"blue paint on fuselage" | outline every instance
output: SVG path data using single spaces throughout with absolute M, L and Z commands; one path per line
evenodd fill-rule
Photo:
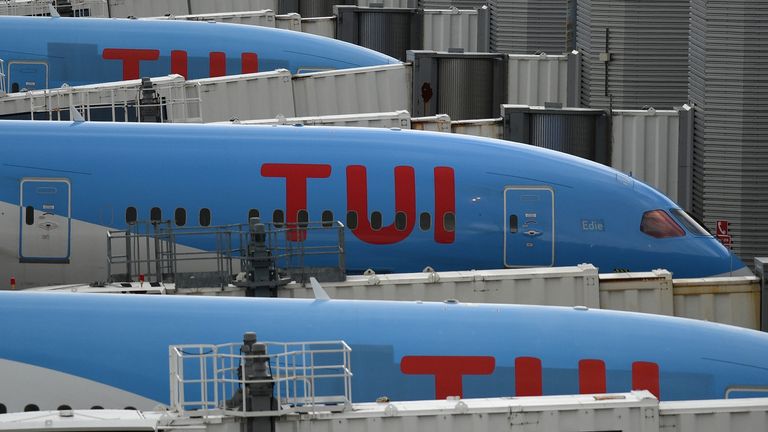
M 245 331 L 255 331 L 261 340 L 282 341 L 343 340 L 352 346 L 353 392 L 355 402 L 370 401 L 384 394 L 396 400 L 435 398 L 434 378 L 428 376 L 406 375 L 399 371 L 403 356 L 494 356 L 496 366 L 492 374 L 464 377 L 464 397 L 509 396 L 515 395 L 514 360 L 518 357 L 537 357 L 543 362 L 543 394 L 578 394 L 578 361 L 584 359 L 604 360 L 607 371 L 607 391 L 625 392 L 632 388 L 631 371 L 633 361 L 652 362 L 659 365 L 661 398 L 665 400 L 722 398 L 727 388 L 734 386 L 768 386 L 768 335 L 756 331 L 686 319 L 612 311 L 533 306 L 448 304 L 439 303 L 207 298 L 28 293 L 0 293 L 0 358 L 36 365 L 91 379 L 159 401 L 168 401 L 168 345 L 177 344 L 217 343 L 236 342 Z
M 65 83 L 71 86 L 107 82 L 121 81 L 123 77 L 123 63 L 119 60 L 108 60 L 103 58 L 104 49 L 148 49 L 159 50 L 159 60 L 140 62 L 140 76 L 157 77 L 171 74 L 171 51 L 185 50 L 188 57 L 188 79 L 209 78 L 209 53 L 224 52 L 227 58 L 227 75 L 241 74 L 241 54 L 246 53 L 257 53 L 260 72 L 283 68 L 292 72 L 385 65 L 399 62 L 395 59 L 368 49 L 337 40 L 299 32 L 256 26 L 189 21 L 80 18 L 0 17 L 0 60 L 4 60 L 11 81 L 15 81 L 11 69 L 12 62 L 41 61 L 48 63 L 48 88 L 56 88 Z M 35 89 L 46 87 L 37 83 Z M 26 83 L 20 82 L 20 88 L 24 88 Z M 8 90 L 13 86 L 9 81 Z
M 307 180 L 307 203 L 310 220 L 319 220 L 323 211 L 332 210 L 335 219 L 346 221 L 346 166 L 363 165 L 367 167 L 369 211 L 382 211 L 384 227 L 394 220 L 393 168 L 403 165 L 414 166 L 416 181 L 416 212 L 434 212 L 434 168 L 441 166 L 455 169 L 456 215 L 455 242 L 446 245 L 435 242 L 433 229 L 421 230 L 418 224 L 405 240 L 384 246 L 361 242 L 351 231 L 346 233 L 347 268 L 354 270 L 374 269 L 400 272 L 421 271 L 427 264 L 440 271 L 503 267 L 505 217 L 503 201 L 505 186 L 546 186 L 554 190 L 555 266 L 593 263 L 606 273 L 618 268 L 641 272 L 664 267 L 679 277 L 695 277 L 722 274 L 745 266 L 712 237 L 687 232 L 682 237 L 658 239 L 640 232 L 641 215 L 648 210 L 679 208 L 676 204 L 651 188 L 605 166 L 565 154 L 509 142 L 464 136 L 410 131 L 353 128 L 270 126 L 116 124 L 6 121 L 2 125 L 3 170 L 0 176 L 0 200 L 19 206 L 18 181 L 24 177 L 65 177 L 71 182 L 73 219 L 120 228 L 125 226 L 125 208 L 137 207 L 140 220 L 149 220 L 151 207 L 161 207 L 165 219 L 172 219 L 175 208 L 187 208 L 188 224 L 197 224 L 197 214 L 202 207 L 212 210 L 212 224 L 245 223 L 249 209 L 259 209 L 263 218 L 270 221 L 274 210 L 286 208 L 286 179 L 262 177 L 261 168 L 263 163 L 330 164 L 331 177 Z M 334 240 L 335 233 L 311 233 L 308 242 Z M 583 230 L 583 220 L 602 220 L 601 230 Z M 526 250 L 510 250 L 509 264 Z

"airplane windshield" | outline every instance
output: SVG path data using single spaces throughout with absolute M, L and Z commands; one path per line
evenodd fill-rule
M 694 219 L 686 212 L 683 210 L 678 208 L 670 209 L 670 211 L 676 218 L 679 222 L 683 224 L 688 231 L 696 235 L 711 235 L 711 233 L 698 222 Z

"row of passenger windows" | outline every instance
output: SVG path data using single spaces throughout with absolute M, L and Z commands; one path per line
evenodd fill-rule
M 174 223 L 178 226 L 184 226 L 188 223 L 187 210 L 183 208 L 177 208 L 174 212 Z M 198 224 L 205 227 L 211 225 L 212 217 L 210 209 L 204 208 L 199 210 L 198 217 Z M 419 226 L 424 232 L 432 228 L 432 215 L 428 212 L 422 212 L 419 216 Z M 396 230 L 404 231 L 408 224 L 406 212 L 396 212 L 394 224 Z M 451 212 L 443 214 L 443 226 L 446 231 L 451 232 L 455 230 L 455 214 Z M 380 230 L 383 225 L 383 216 L 381 212 L 375 211 L 370 214 L 371 229 Z M 272 221 L 276 228 L 281 228 L 285 223 L 285 214 L 282 209 L 273 210 Z M 332 211 L 324 210 L 321 216 L 322 227 L 333 227 L 334 215 Z M 138 219 L 138 213 L 136 207 L 127 207 L 125 217 L 126 223 L 131 224 L 136 223 Z M 354 211 L 349 211 L 346 216 L 346 225 L 351 229 L 356 229 L 358 225 L 358 214 Z M 305 210 L 300 210 L 297 215 L 297 220 L 299 227 L 307 227 L 309 220 L 309 213 Z M 153 207 L 150 211 L 150 221 L 163 221 L 162 210 L 158 207 Z M 258 209 L 249 209 L 248 214 L 248 219 L 261 217 Z
M 40 411 L 39 405 L 34 404 L 27 404 L 24 408 L 24 412 L 35 412 Z M 63 410 L 73 410 L 69 405 L 64 404 L 57 407 L 56 410 L 62 411 Z M 0 414 L 7 414 L 7 408 L 4 404 L 0 403 Z M 104 409 L 102 406 L 96 405 L 89 409 L 95 410 L 99 410 Z M 128 410 L 136 410 L 135 407 L 128 406 L 123 409 Z

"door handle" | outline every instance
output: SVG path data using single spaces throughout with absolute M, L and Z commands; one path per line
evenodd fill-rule
M 529 231 L 525 231 L 524 234 L 531 237 L 539 236 L 540 235 L 544 233 L 542 231 L 532 230 L 527 230 Z

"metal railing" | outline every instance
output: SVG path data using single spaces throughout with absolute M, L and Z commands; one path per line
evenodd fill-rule
M 199 117 L 201 100 L 198 86 L 185 86 L 183 78 L 178 76 L 167 77 L 74 87 L 66 87 L 26 92 L 17 96 L 28 100 L 28 110 L 31 120 L 47 120 L 66 121 L 71 120 L 70 106 L 77 109 L 86 121 L 138 122 L 182 123 L 201 122 Z
M 50 12 L 49 5 L 51 5 L 63 16 L 68 16 L 83 17 L 87 16 L 100 17 L 108 17 L 108 11 L 107 0 L 0 0 L 0 15 L 17 16 L 49 16 Z
M 266 354 L 260 355 L 242 354 L 240 342 L 219 345 L 199 344 L 170 346 L 169 351 L 171 408 L 181 415 L 207 416 L 226 415 L 246 417 L 275 416 L 295 412 L 341 411 L 351 406 L 352 379 L 351 364 L 351 349 L 344 341 L 284 342 L 262 342 L 266 347 Z M 273 386 L 273 396 L 278 404 L 270 409 L 254 409 L 248 406 L 247 398 L 239 399 L 237 395 L 246 393 L 249 386 Z M 247 362 L 262 362 L 268 365 L 269 375 L 247 380 L 248 373 L 246 369 Z
M 236 224 L 201 227 L 175 227 L 170 220 L 132 223 L 125 230 L 108 230 L 107 235 L 107 250 L 108 282 L 131 281 L 141 277 L 148 281 L 163 282 L 179 282 L 178 275 L 192 273 L 207 274 L 207 280 L 214 285 L 224 287 L 236 281 L 233 277 L 238 273 L 247 269 L 271 267 L 289 273 L 297 282 L 305 283 L 316 273 L 311 266 L 320 260 L 328 264 L 333 261 L 335 274 L 345 275 L 344 226 L 341 222 L 308 222 L 293 224 L 258 223 L 264 227 L 262 232 L 254 233 L 252 224 Z M 260 248 L 261 254 L 254 253 L 254 244 Z

